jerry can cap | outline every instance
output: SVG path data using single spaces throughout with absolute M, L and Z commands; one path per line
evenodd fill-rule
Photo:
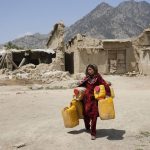
M 76 96 L 79 95 L 79 90 L 78 89 L 74 89 L 74 93 Z
M 96 86 L 95 89 L 96 92 L 99 92 L 100 91 L 100 87 L 98 86 Z

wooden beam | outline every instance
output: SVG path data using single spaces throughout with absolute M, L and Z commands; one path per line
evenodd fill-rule
M 21 68 L 19 67 L 23 66 L 24 62 L 25 64 L 26 58 L 23 58 L 21 62 L 20 63 L 18 68 Z
M 13 66 L 17 69 L 18 69 L 18 67 L 14 62 L 13 60 L 8 57 L 8 58 L 11 62 Z
M 42 59 L 38 58 L 39 64 L 41 64 L 41 60 Z
M 7 54 L 5 53 L 2 57 L 2 59 L 0 65 L 0 70 L 3 66 L 3 64 Z

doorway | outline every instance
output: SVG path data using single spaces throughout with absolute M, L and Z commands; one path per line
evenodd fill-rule
M 69 71 L 70 74 L 73 74 L 74 72 L 74 53 L 72 52 L 70 53 L 65 53 L 65 71 Z
M 110 73 L 113 74 L 121 74 L 126 72 L 126 50 L 109 50 L 108 53 L 108 65 L 109 69 L 108 67 Z

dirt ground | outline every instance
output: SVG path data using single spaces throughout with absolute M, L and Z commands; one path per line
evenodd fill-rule
M 61 112 L 64 107 L 69 105 L 69 103 L 72 99 L 73 89 L 59 90 L 32 90 L 28 88 L 28 85 L 15 85 L 1 84 L 0 89 L 0 150 L 13 150 L 17 149 L 26 150 L 88 150 L 96 149 L 94 150 L 107 150 L 113 149 L 114 150 L 150 150 L 150 77 L 136 77 L 114 76 L 104 76 L 104 78 L 112 82 L 115 92 L 116 96 L 114 100 L 115 107 L 116 113 L 116 119 L 113 120 L 103 121 L 98 118 L 97 127 L 97 140 L 90 140 L 90 134 L 85 132 L 83 120 L 80 120 L 80 125 L 74 128 L 70 129 L 64 128 Z

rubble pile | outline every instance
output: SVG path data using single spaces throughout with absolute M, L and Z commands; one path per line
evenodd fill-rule
M 85 77 L 85 73 L 75 73 L 77 74 L 73 74 L 72 77 L 73 79 L 77 80 L 81 80 Z
M 33 64 L 28 64 L 24 66 L 23 66 L 20 68 L 13 71 L 9 71 L 6 69 L 2 69 L 0 73 L 1 74 L 5 74 L 8 79 L 21 79 L 37 81 L 41 81 L 42 83 L 46 83 L 48 84 L 55 81 L 62 81 L 73 80 L 70 74 L 69 73 L 69 72 L 60 71 L 56 70 L 51 70 L 51 66 L 48 64 L 40 64 L 36 66 Z
M 42 88 L 49 89 L 62 89 L 73 88 L 78 86 L 79 80 L 81 80 L 84 78 L 85 74 L 83 73 L 79 73 L 71 75 L 69 72 L 53 69 L 51 64 L 42 64 L 42 63 L 38 65 L 30 64 L 28 64 L 23 66 L 18 69 L 11 71 L 6 68 L 2 69 L 0 69 L 0 78 L 1 80 L 18 81 L 28 81 L 25 83 L 31 84 L 35 84 L 30 87 L 30 89 L 34 90 L 37 89 L 44 89 Z
M 128 72 L 124 75 L 131 77 L 135 77 L 140 76 L 142 75 L 138 72 L 134 71 L 130 72 Z

